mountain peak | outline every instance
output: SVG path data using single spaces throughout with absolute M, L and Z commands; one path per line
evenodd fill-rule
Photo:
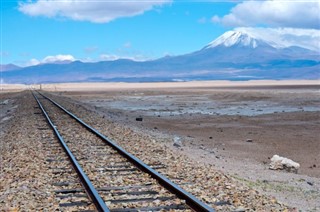
M 3 71 L 8 71 L 20 69 L 21 67 L 15 65 L 10 63 L 11 64 L 0 64 L 1 73 Z
M 266 43 L 262 40 L 254 37 L 254 36 L 247 34 L 249 33 L 238 31 L 227 31 L 222 35 L 208 44 L 205 48 L 205 49 L 212 48 L 219 46 L 229 47 L 237 45 L 238 46 L 248 47 L 251 48 L 255 48 L 261 44 Z

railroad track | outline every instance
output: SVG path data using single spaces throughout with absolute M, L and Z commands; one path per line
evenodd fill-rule
M 57 149 L 57 155 L 54 155 L 50 162 L 58 174 L 56 186 L 62 187 L 56 190 L 56 197 L 60 199 L 60 206 L 62 211 L 76 210 L 91 211 L 203 211 L 215 211 L 156 171 L 155 170 L 165 168 L 161 163 L 153 164 L 145 164 L 140 160 L 126 151 L 111 140 L 84 122 L 51 99 L 38 92 L 33 92 L 33 95 L 47 121 L 60 141 L 60 145 L 51 143 L 51 148 Z M 65 152 L 64 156 L 56 156 L 62 152 Z

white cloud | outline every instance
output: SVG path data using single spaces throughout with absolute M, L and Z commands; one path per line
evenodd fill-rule
M 41 64 L 52 63 L 56 63 L 70 61 L 75 61 L 76 59 L 71 55 L 57 55 L 53 56 L 48 56 L 40 60 L 34 58 L 29 60 L 30 61 L 24 62 L 26 61 L 19 61 L 18 64 L 25 67 L 29 66 L 33 66 Z
M 299 0 L 290 1 L 278 0 L 268 0 L 266 1 L 245 1 L 236 5 L 234 8 L 232 8 L 230 13 L 222 17 L 215 16 L 211 18 L 213 22 L 220 22 L 227 26 L 234 26 L 238 27 L 255 26 L 282 27 L 301 28 L 305 28 L 320 29 L 320 0 L 307 0 L 303 1 Z
M 41 62 L 42 63 L 53 63 L 57 62 L 70 61 L 75 61 L 75 58 L 71 55 L 56 55 L 54 56 L 48 56 L 44 58 Z
M 108 1 L 110 0 L 102 1 L 76 0 L 38 0 L 36 1 L 30 1 L 23 3 L 19 2 L 19 10 L 24 13 L 31 16 L 61 17 L 69 18 L 70 19 L 80 21 L 88 21 L 96 23 L 104 23 L 109 22 L 115 19 L 123 17 L 129 17 L 141 14 L 148 10 L 151 10 L 153 7 L 165 4 L 171 2 L 171 0 L 142 0 L 138 1 L 134 0 L 116 1 Z
M 268 41 L 280 44 L 284 47 L 297 46 L 309 49 L 320 52 L 320 30 L 314 29 L 308 29 L 286 28 L 259 28 L 243 27 L 235 28 L 236 32 L 237 31 L 245 32 L 256 38 L 261 38 Z
M 32 66 L 39 65 L 41 62 L 38 60 L 33 58 L 33 59 L 30 60 L 23 65 L 24 66 Z
M 216 15 L 212 17 L 211 20 L 212 22 L 217 23 L 221 22 L 221 18 L 220 18 Z
M 113 54 L 102 54 L 97 58 L 92 58 L 88 57 L 84 58 L 74 58 L 74 56 L 70 55 L 62 55 L 48 56 L 40 60 L 34 58 L 26 62 L 27 61 L 17 61 L 16 64 L 25 67 L 29 66 L 33 66 L 43 64 L 54 63 L 59 64 L 71 62 L 78 60 L 84 62 L 89 62 L 108 61 L 112 61 L 120 59 L 127 59 L 137 61 L 145 61 L 151 58 L 149 58 L 143 55 L 138 54 L 133 56 L 120 56 Z

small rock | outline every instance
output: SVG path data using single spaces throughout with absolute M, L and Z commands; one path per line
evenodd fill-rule
M 297 173 L 298 169 L 300 168 L 300 164 L 295 162 L 290 159 L 283 157 L 277 156 L 279 155 L 274 155 L 271 159 L 271 161 L 269 169 L 276 170 L 285 170 L 289 172 L 292 172 Z
M 9 102 L 9 100 L 2 100 L 4 101 L 0 102 L 0 105 L 7 105 Z
M 307 184 L 311 186 L 313 186 L 313 183 L 308 181 L 307 180 Z
M 210 136 L 209 139 L 212 139 L 214 137 Z
M 240 207 L 235 210 L 233 211 L 236 212 L 245 212 L 247 210 L 245 208 L 241 207 Z
M 173 146 L 177 147 L 181 147 L 182 145 L 182 143 L 180 137 L 176 136 L 174 138 Z
M 221 200 L 223 201 L 215 202 L 214 205 L 218 206 L 229 205 L 233 205 L 228 201 L 227 201 Z
M 3 118 L 2 117 L 1 122 L 3 122 L 9 120 L 13 117 L 9 116 L 8 116 Z
M 138 117 L 137 116 L 136 121 L 143 121 L 143 118 L 142 117 Z
M 252 143 L 254 141 L 251 139 L 247 139 L 246 142 Z

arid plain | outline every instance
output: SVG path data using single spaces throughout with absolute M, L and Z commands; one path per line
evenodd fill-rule
M 319 201 L 320 187 L 320 108 L 319 81 L 258 81 L 242 82 L 210 81 L 212 82 L 138 83 L 58 84 L 42 85 L 41 88 L 74 103 L 82 105 L 104 118 L 128 127 L 135 131 L 152 136 L 154 140 L 165 145 L 178 154 L 182 154 L 202 164 L 212 164 L 216 169 L 226 173 L 243 183 L 268 195 L 274 196 L 285 204 L 306 210 L 315 210 L 320 209 Z M 301 167 L 297 173 L 288 173 L 284 171 L 269 170 L 270 158 L 275 154 L 289 158 L 299 163 Z M 39 84 L 28 88 L 40 88 Z M 179 145 L 173 146 L 175 140 Z

